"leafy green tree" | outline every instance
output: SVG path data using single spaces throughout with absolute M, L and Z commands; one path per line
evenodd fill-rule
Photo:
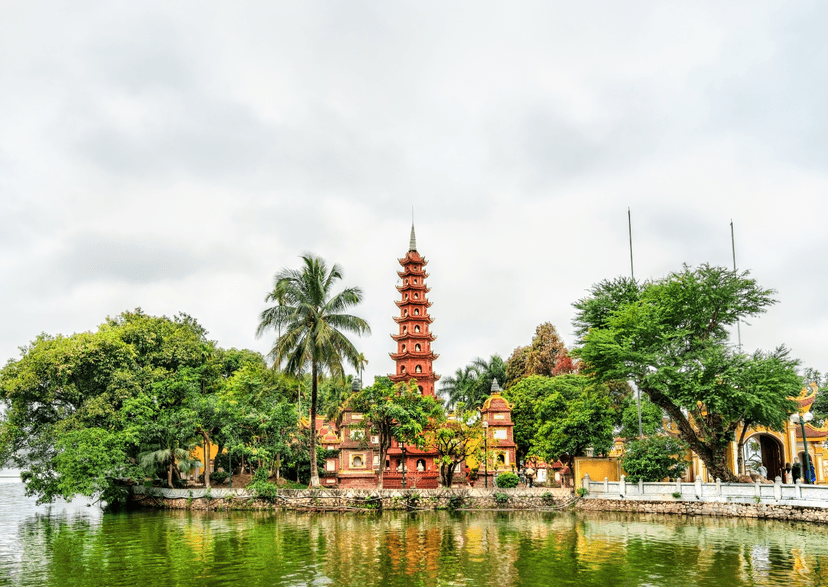
M 613 445 L 614 415 L 606 386 L 597 384 L 591 378 L 581 375 L 569 375 L 568 385 L 557 387 L 555 391 L 542 399 L 537 407 L 537 412 L 540 423 L 530 451 L 550 463 L 558 458 L 573 470 L 574 458 L 585 454 L 587 448 L 592 447 L 597 454 L 607 454 Z M 551 380 L 564 379 L 560 377 Z
M 519 461 L 524 460 L 531 453 L 533 444 L 543 422 L 539 409 L 545 399 L 558 393 L 565 400 L 579 396 L 584 388 L 590 385 L 589 380 L 582 376 L 570 374 L 556 377 L 532 375 L 520 380 L 511 387 L 504 391 L 503 396 L 510 402 L 511 410 L 511 417 L 514 424 L 513 434 Z
M 666 478 L 673 479 L 681 477 L 687 466 L 687 462 L 684 458 L 687 448 L 685 443 L 674 437 L 663 435 L 654 435 L 639 439 L 634 439 L 627 443 L 624 454 L 621 459 L 623 468 L 629 481 L 636 483 L 640 480 L 647 482 L 657 482 Z
M 455 472 L 458 467 L 464 467 L 467 459 L 479 454 L 484 430 L 476 410 L 467 410 L 461 402 L 452 416 L 440 418 L 428 435 L 428 444 L 434 447 L 440 468 L 441 482 L 444 487 L 451 487 Z
M 500 383 L 506 380 L 506 365 L 500 356 L 495 354 L 487 361 L 481 358 L 476 358 L 464 368 L 456 370 L 455 375 L 446 377 L 441 382 L 441 392 L 447 399 L 447 406 L 451 408 L 461 403 L 469 409 L 479 409 L 490 395 L 492 383 L 496 378 Z
M 382 488 L 386 455 L 392 441 L 405 442 L 421 448 L 425 445 L 425 437 L 423 433 L 431 420 L 439 417 L 441 408 L 432 396 L 424 396 L 420 393 L 415 380 L 393 384 L 388 377 L 378 377 L 373 384 L 352 395 L 349 400 L 349 406 L 354 410 L 363 414 L 362 426 L 367 434 L 376 434 L 379 439 L 379 468 L 378 483 Z
M 256 354 L 249 351 L 222 351 L 206 338 L 206 331 L 190 316 L 182 314 L 172 318 L 148 316 L 139 309 L 108 318 L 96 331 L 64 336 L 42 335 L 21 351 L 21 356 L 0 370 L 0 400 L 5 408 L 0 416 L 0 464 L 10 463 L 21 469 L 27 493 L 46 503 L 59 496 L 70 500 L 74 495 L 101 496 L 107 501 L 121 496 L 120 479 L 141 477 L 144 473 L 139 470 L 142 455 L 151 472 L 166 476 L 168 485 L 187 470 L 190 449 L 199 439 L 199 429 L 207 424 L 196 400 L 215 394 L 238 366 Z
M 664 425 L 663 413 L 661 409 L 650 401 L 646 395 L 642 394 L 641 401 L 642 431 L 645 436 L 649 436 L 661 431 Z M 621 436 L 627 439 L 632 439 L 638 437 L 638 407 L 635 397 L 631 396 L 627 396 L 624 401 L 622 408 L 621 424 L 622 424 Z
M 316 459 L 316 422 L 318 395 L 318 377 L 320 372 L 327 371 L 336 376 L 343 376 L 342 361 L 346 360 L 357 369 L 360 361 L 359 353 L 343 332 L 352 332 L 359 335 L 370 334 L 370 327 L 366 321 L 345 311 L 361 302 L 363 292 L 357 287 L 350 287 L 334 295 L 333 290 L 335 282 L 342 278 L 342 268 L 336 263 L 330 270 L 323 259 L 305 253 L 302 258 L 304 264 L 301 270 L 283 269 L 275 277 L 273 290 L 267 295 L 266 301 L 276 303 L 262 312 L 257 332 L 258 337 L 270 330 L 278 331 L 278 336 L 270 353 L 278 366 L 284 362 L 286 372 L 299 376 L 309 365 L 312 379 L 310 416 L 310 430 L 311 486 L 319 487 Z
M 774 427 L 781 425 L 793 407 L 787 396 L 796 394 L 800 384 L 795 362 L 783 346 L 772 352 L 747 355 L 735 352 L 728 344 L 728 329 L 740 320 L 759 315 L 775 302 L 772 290 L 762 289 L 747 274 L 702 264 L 695 270 L 685 266 L 682 271 L 640 286 L 628 280 L 605 281 L 593 287 L 590 296 L 573 304 L 578 311 L 574 323 L 584 343 L 578 354 L 585 363 L 585 370 L 603 380 L 633 380 L 655 405 L 664 410 L 678 428 L 681 437 L 704 462 L 711 474 L 726 481 L 736 481 L 736 476 L 726 467 L 727 452 L 738 424 L 762 405 L 759 424 Z

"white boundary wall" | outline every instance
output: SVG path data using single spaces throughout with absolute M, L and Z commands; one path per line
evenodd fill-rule
M 582 487 L 589 490 L 585 498 L 651 501 L 674 501 L 678 500 L 707 502 L 780 504 L 809 507 L 828 508 L 828 485 L 782 484 L 779 476 L 774 484 L 746 483 L 723 483 L 718 480 L 714 483 L 703 483 L 697 479 L 695 483 L 667 482 L 647 483 L 643 482 L 629 483 L 623 474 L 620 481 L 599 481 L 591 480 L 587 474 L 583 479 Z M 682 495 L 675 498 L 674 493 Z

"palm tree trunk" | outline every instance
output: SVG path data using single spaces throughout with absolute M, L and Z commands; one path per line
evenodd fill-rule
M 314 359 L 312 362 L 312 386 L 311 399 L 310 422 L 310 482 L 309 487 L 319 487 L 320 484 L 317 466 L 316 443 L 317 441 L 316 426 L 317 400 L 317 378 L 318 372 L 317 363 Z

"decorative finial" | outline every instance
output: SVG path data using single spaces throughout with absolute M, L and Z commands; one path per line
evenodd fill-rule
M 490 392 L 493 393 L 500 393 L 501 389 L 496 378 L 494 378 L 491 387 Z
M 416 251 L 416 240 L 414 226 L 412 222 L 412 225 L 410 239 L 409 251 Z

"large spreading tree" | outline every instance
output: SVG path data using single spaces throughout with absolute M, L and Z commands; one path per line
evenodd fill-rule
M 748 274 L 706 264 L 694 269 L 687 266 L 665 278 L 642 284 L 622 278 L 594 285 L 589 295 L 574 304 L 577 311 L 574 323 L 583 344 L 577 353 L 585 363 L 585 371 L 601 380 L 633 380 L 655 405 L 664 410 L 674 423 L 681 437 L 702 460 L 712 475 L 726 481 L 736 481 L 736 476 L 727 468 L 727 452 L 739 424 L 747 420 L 756 425 L 779 427 L 794 407 L 786 397 L 797 394 L 801 382 L 796 370 L 797 363 L 782 346 L 771 352 L 748 354 L 740 353 L 729 341 L 729 329 L 741 321 L 760 315 L 775 303 L 773 290 L 761 288 Z
M 393 384 L 388 377 L 377 377 L 374 384 L 363 389 L 351 396 L 348 401 L 348 406 L 353 410 L 363 414 L 362 424 L 363 436 L 377 435 L 379 442 L 379 462 L 378 485 L 382 489 L 387 451 L 394 440 L 421 448 L 425 445 L 425 437 L 423 433 L 431 421 L 439 418 L 441 411 L 440 405 L 430 396 L 423 396 L 419 389 L 415 380 Z
M 309 366 L 311 377 L 310 437 L 310 486 L 316 487 L 320 485 L 316 459 L 316 424 L 319 373 L 327 371 L 335 376 L 343 376 L 343 360 L 359 369 L 361 356 L 344 332 L 350 332 L 360 335 L 371 333 L 366 320 L 347 313 L 348 309 L 360 303 L 363 295 L 359 287 L 349 287 L 338 293 L 333 292 L 335 283 L 342 278 L 342 268 L 336 263 L 329 269 L 324 259 L 305 253 L 302 257 L 303 265 L 301 269 L 284 269 L 275 275 L 273 290 L 266 296 L 266 301 L 276 303 L 262 312 L 257 332 L 259 336 L 271 330 L 278 333 L 270 354 L 278 367 L 285 363 L 285 372 L 300 376 Z

